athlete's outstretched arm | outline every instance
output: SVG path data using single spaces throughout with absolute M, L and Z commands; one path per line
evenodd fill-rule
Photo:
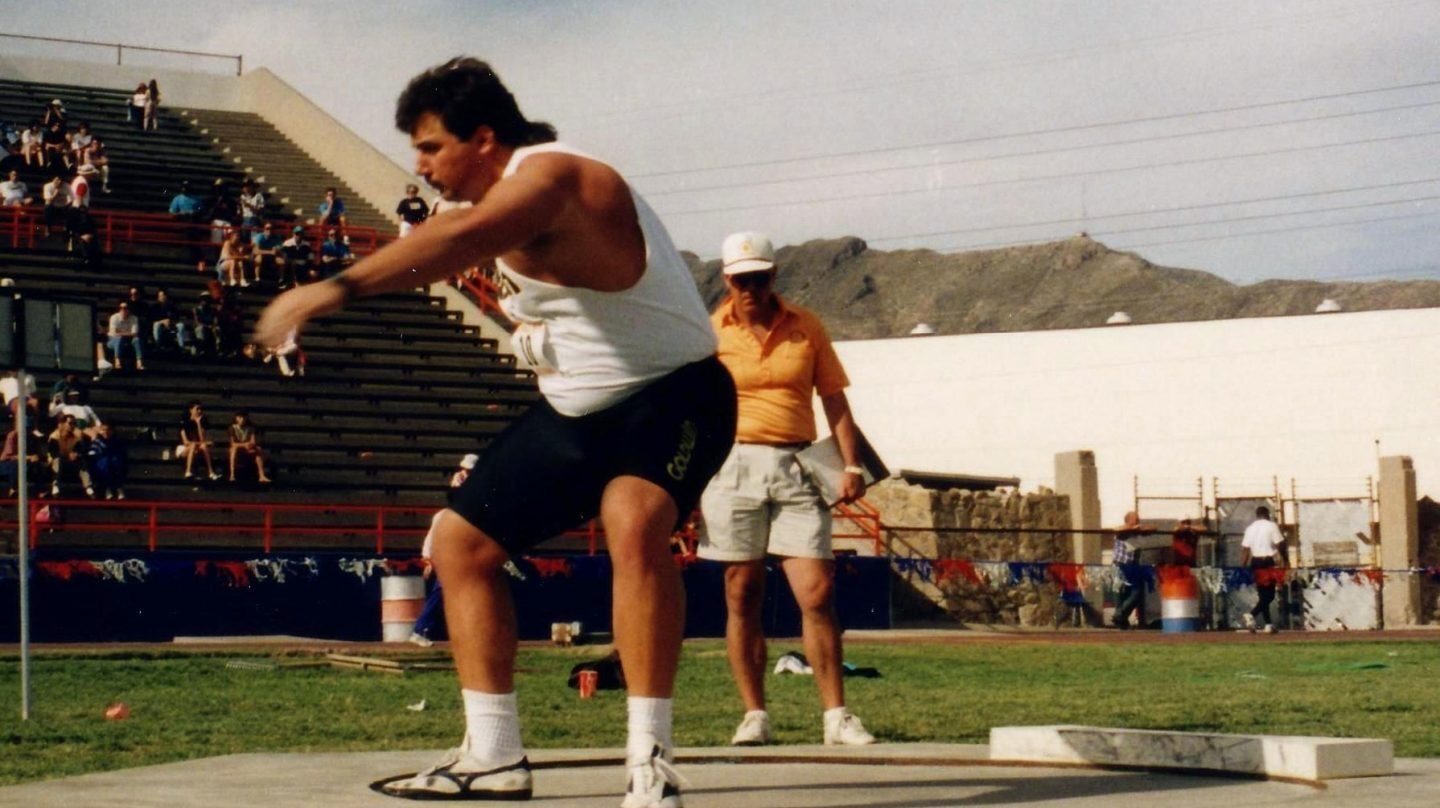
M 301 328 L 308 321 L 340 309 L 348 297 L 364 297 L 427 285 L 526 245 L 550 230 L 566 207 L 574 191 L 563 159 L 541 159 L 547 156 L 541 155 L 523 162 L 515 174 L 496 183 L 474 207 L 442 214 L 358 263 L 344 273 L 343 283 L 319 282 L 293 289 L 277 297 L 263 312 L 255 328 L 254 341 L 267 346 L 280 345 L 292 328 Z

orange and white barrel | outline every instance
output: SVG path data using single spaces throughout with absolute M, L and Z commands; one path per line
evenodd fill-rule
M 425 584 L 422 576 L 388 576 L 381 578 L 381 608 L 382 642 L 406 642 L 411 635 L 414 623 L 422 611 L 425 599 Z
M 1200 622 L 1199 586 L 1195 576 L 1185 569 L 1183 574 L 1163 576 L 1160 581 L 1161 615 L 1162 633 L 1184 633 L 1197 631 Z

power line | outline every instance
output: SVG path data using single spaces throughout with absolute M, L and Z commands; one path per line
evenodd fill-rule
M 952 184 L 939 188 L 907 189 L 869 192 L 846 195 L 777 202 L 759 202 L 750 204 L 694 209 L 658 211 L 662 217 L 672 217 L 713 213 L 747 211 L 762 209 L 865 199 L 937 194 L 977 188 L 1066 179 L 1074 179 L 1147 170 L 1153 170 L 1210 163 L 1361 145 L 1371 145 L 1440 135 L 1440 130 L 1371 138 L 1314 145 L 1289 147 L 1181 160 L 1171 160 L 1119 167 L 1073 171 L 1025 177 Z M 751 187 L 773 183 L 755 183 Z M 645 193 L 647 199 L 656 195 Z M 743 183 L 733 187 L 746 187 Z
M 1301 231 L 1329 227 L 1340 227 L 1371 223 L 1376 223 L 1438 216 L 1440 212 L 1429 212 L 1336 222 L 1229 234 L 1222 236 L 1205 237 L 1149 242 L 1127 245 L 1124 249 L 1194 243 Z
M 1185 119 L 1200 116 L 1230 113 L 1405 90 L 1410 90 L 1440 85 L 1440 81 L 1425 81 L 1384 87 L 1309 96 L 1304 97 L 1134 118 L 1031 130 L 1026 130 L 904 145 L 879 147 L 841 152 L 735 163 L 705 167 L 629 174 L 631 180 L 744 168 L 773 166 L 826 159 L 849 158 L 897 152 L 965 145 L 1007 139 L 1074 132 L 1128 125 Z M 650 196 L 659 195 L 651 191 Z

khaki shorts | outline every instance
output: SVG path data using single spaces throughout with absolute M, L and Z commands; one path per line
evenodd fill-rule
M 733 562 L 754 560 L 773 556 L 831 559 L 831 515 L 795 457 L 798 449 L 736 443 L 719 472 L 711 480 L 700 500 L 703 518 L 698 555 L 706 559 Z

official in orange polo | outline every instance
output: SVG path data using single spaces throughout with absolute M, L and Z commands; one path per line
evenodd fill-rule
M 742 232 L 729 236 L 722 245 L 722 262 L 728 297 L 711 317 L 719 339 L 719 358 L 735 379 L 738 395 L 737 443 L 700 499 L 704 523 L 698 555 L 726 563 L 727 647 L 731 668 L 746 711 L 731 744 L 762 745 L 771 741 L 770 719 L 765 708 L 766 645 L 761 622 L 766 556 L 777 556 L 802 613 L 803 643 L 823 704 L 823 737 L 826 744 L 856 745 L 874 743 L 874 738 L 845 706 L 840 631 L 834 609 L 830 511 L 796 459 L 796 454 L 817 438 L 812 400 L 817 394 L 847 467 L 842 489 L 843 502 L 862 496 L 865 486 L 858 458 L 856 427 L 843 389 L 850 384 L 821 322 L 813 313 L 782 300 L 773 290 L 776 273 L 773 245 L 762 233 Z

